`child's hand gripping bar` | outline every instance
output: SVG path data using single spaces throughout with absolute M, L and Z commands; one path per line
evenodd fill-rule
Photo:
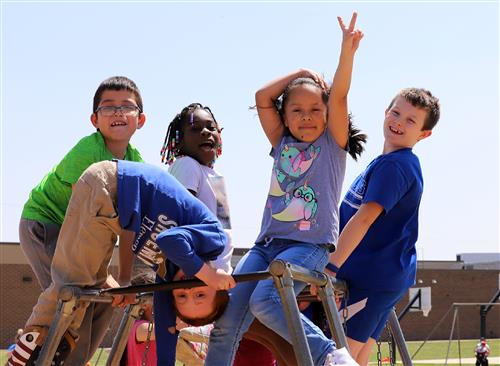
M 129 286 L 105 289 L 100 290 L 99 294 L 117 295 L 147 292 L 151 292 L 169 290 L 183 288 L 190 288 L 206 286 L 204 282 L 198 279 L 192 279 L 188 280 L 183 280 L 161 283 L 149 284 L 133 285 Z M 232 275 L 236 283 L 241 282 L 261 280 L 271 277 L 271 274 L 267 271 L 261 271 L 249 273 Z

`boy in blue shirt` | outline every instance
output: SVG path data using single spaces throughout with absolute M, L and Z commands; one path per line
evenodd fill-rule
M 175 332 L 176 312 L 190 323 L 211 323 L 222 313 L 228 300 L 227 290 L 235 286 L 233 277 L 222 270 L 212 268 L 208 262 L 215 260 L 222 252 L 226 243 L 226 236 L 217 218 L 195 197 L 163 169 L 147 164 L 119 160 L 102 162 L 91 165 L 82 175 L 75 186 L 60 233 L 51 267 L 52 283 L 40 296 L 26 325 L 25 330 L 7 364 L 14 366 L 31 365 L 37 357 L 56 310 L 58 292 L 62 286 L 101 287 L 106 283 L 107 271 L 113 251 L 116 235 L 120 235 L 118 282 L 122 285 L 129 284 L 134 254 L 156 271 L 158 281 L 169 281 L 195 275 L 209 286 L 154 293 L 155 332 L 157 344 L 161 345 L 157 350 L 158 365 L 173 366 L 175 362 L 175 348 L 177 337 Z M 73 348 L 85 310 L 81 308 L 76 310 L 76 314 L 56 353 L 53 364 L 61 365 Z M 135 296 L 125 296 L 116 295 L 112 305 L 124 306 L 134 300 Z
M 383 153 L 371 162 L 363 173 L 356 178 L 346 195 L 340 207 L 340 227 L 341 231 L 335 251 L 330 256 L 326 271 L 347 282 L 349 286 L 348 310 L 347 335 L 351 354 L 360 365 L 366 365 L 371 350 L 382 331 L 390 312 L 408 288 L 415 283 L 416 269 L 416 252 L 415 245 L 418 234 L 418 211 L 423 188 L 423 181 L 419 160 L 411 150 L 417 142 L 430 136 L 433 128 L 439 120 L 440 108 L 438 99 L 425 89 L 410 88 L 399 91 L 386 110 L 383 128 L 384 136 Z

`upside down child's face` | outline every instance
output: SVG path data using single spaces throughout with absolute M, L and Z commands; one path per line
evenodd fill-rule
M 217 151 L 221 145 L 220 131 L 218 126 L 210 113 L 202 108 L 197 108 L 188 117 L 188 121 L 184 123 L 182 129 L 183 135 L 179 146 L 180 154 L 189 156 L 193 158 L 203 165 L 207 166 L 211 166 L 217 157 Z
M 215 306 L 216 290 L 207 286 L 200 287 L 181 289 L 176 289 L 172 290 L 174 301 L 178 312 L 187 318 L 194 319 L 206 318 L 214 312 Z M 184 279 L 185 275 L 180 269 L 174 277 L 174 281 Z

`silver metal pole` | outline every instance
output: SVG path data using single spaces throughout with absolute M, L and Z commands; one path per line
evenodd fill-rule
M 270 265 L 269 270 L 273 277 L 274 282 L 281 299 L 283 308 L 290 333 L 295 354 L 298 364 L 302 366 L 314 366 L 308 343 L 305 334 L 299 311 L 293 286 L 294 285 L 292 275 L 288 263 L 281 260 L 274 260 Z
M 402 330 L 399 323 L 398 318 L 394 309 L 389 313 L 388 324 L 391 330 L 391 333 L 393 336 L 397 346 L 404 366 L 411 366 L 413 365 L 404 337 Z
M 48 334 L 43 344 L 36 362 L 36 366 L 50 366 L 61 341 L 61 339 L 74 317 L 74 312 L 79 305 L 73 297 L 71 300 L 67 301 L 59 300 L 55 316 L 49 330 Z
M 68 328 L 75 315 L 75 311 L 90 301 L 97 302 L 104 302 L 111 303 L 113 299 L 111 295 L 99 296 L 98 290 L 83 290 L 77 287 L 71 286 L 63 286 L 58 295 L 58 306 L 55 315 L 41 349 L 40 354 L 36 361 L 36 366 L 50 366 L 57 350 L 61 342 L 62 337 Z
M 451 343 L 454 331 L 455 324 L 458 313 L 458 307 L 456 306 L 454 306 L 454 312 L 452 326 L 450 334 L 449 340 L 446 357 L 445 362 L 445 366 L 448 364 L 448 359 Z
M 322 286 L 318 287 L 318 293 L 321 299 L 332 335 L 333 336 L 338 348 L 345 347 L 349 350 L 347 341 L 339 314 L 337 308 L 335 301 L 335 295 L 334 291 L 333 282 L 341 282 L 332 277 L 328 279 L 326 286 Z
M 129 334 L 132 327 L 135 321 L 140 318 L 141 312 L 141 302 L 137 303 L 128 305 L 126 308 L 118 329 L 117 333 L 114 338 L 111 350 L 106 363 L 106 366 L 119 366 L 123 353 L 127 344 Z

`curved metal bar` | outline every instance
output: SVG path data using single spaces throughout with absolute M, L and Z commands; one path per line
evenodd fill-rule
M 103 289 L 98 291 L 98 295 L 104 294 L 108 294 L 112 295 L 117 294 L 129 294 L 141 292 L 151 292 L 169 290 L 181 288 L 189 288 L 207 286 L 204 282 L 198 279 L 192 279 L 190 280 L 184 280 L 161 283 L 128 286 L 108 289 Z M 269 278 L 272 275 L 267 271 L 261 271 L 257 272 L 243 274 L 232 275 L 236 282 L 255 281 Z
M 296 296 L 293 290 L 293 281 L 297 280 L 318 286 L 318 292 L 326 312 L 329 324 L 336 334 L 337 344 L 341 346 L 347 346 L 340 319 L 334 300 L 334 291 L 347 292 L 347 284 L 343 281 L 317 271 L 310 271 L 302 267 L 279 260 L 275 260 L 270 263 L 269 271 L 264 271 L 233 275 L 236 282 L 255 281 L 267 279 L 272 277 L 283 303 L 285 315 L 292 338 L 296 357 L 301 365 L 313 365 L 310 352 L 300 319 Z M 113 299 L 112 295 L 123 294 L 137 294 L 139 298 L 147 293 L 181 288 L 189 288 L 205 286 L 204 282 L 198 279 L 185 280 L 151 284 L 138 285 L 107 289 L 83 289 L 71 286 L 66 286 L 61 289 L 59 296 L 61 302 L 58 314 L 63 309 L 68 309 L 68 317 L 72 318 L 74 306 L 80 302 L 98 302 L 111 303 Z M 124 318 L 119 341 L 115 340 L 113 347 L 116 351 L 112 360 L 106 365 L 115 365 L 119 355 L 123 352 L 123 346 L 133 317 L 130 311 Z M 60 331 L 68 326 L 67 320 L 59 314 L 54 320 L 51 328 L 58 328 L 50 330 L 46 342 L 50 339 L 57 345 L 61 336 Z M 392 328 L 400 333 L 402 339 L 396 339 L 398 346 L 405 348 L 404 339 L 394 312 Z M 411 358 L 403 356 L 403 366 L 411 366 Z M 45 359 L 50 360 L 54 350 L 50 348 L 50 352 L 45 352 Z M 138 303 L 129 306 L 130 309 L 138 309 L 141 298 Z

